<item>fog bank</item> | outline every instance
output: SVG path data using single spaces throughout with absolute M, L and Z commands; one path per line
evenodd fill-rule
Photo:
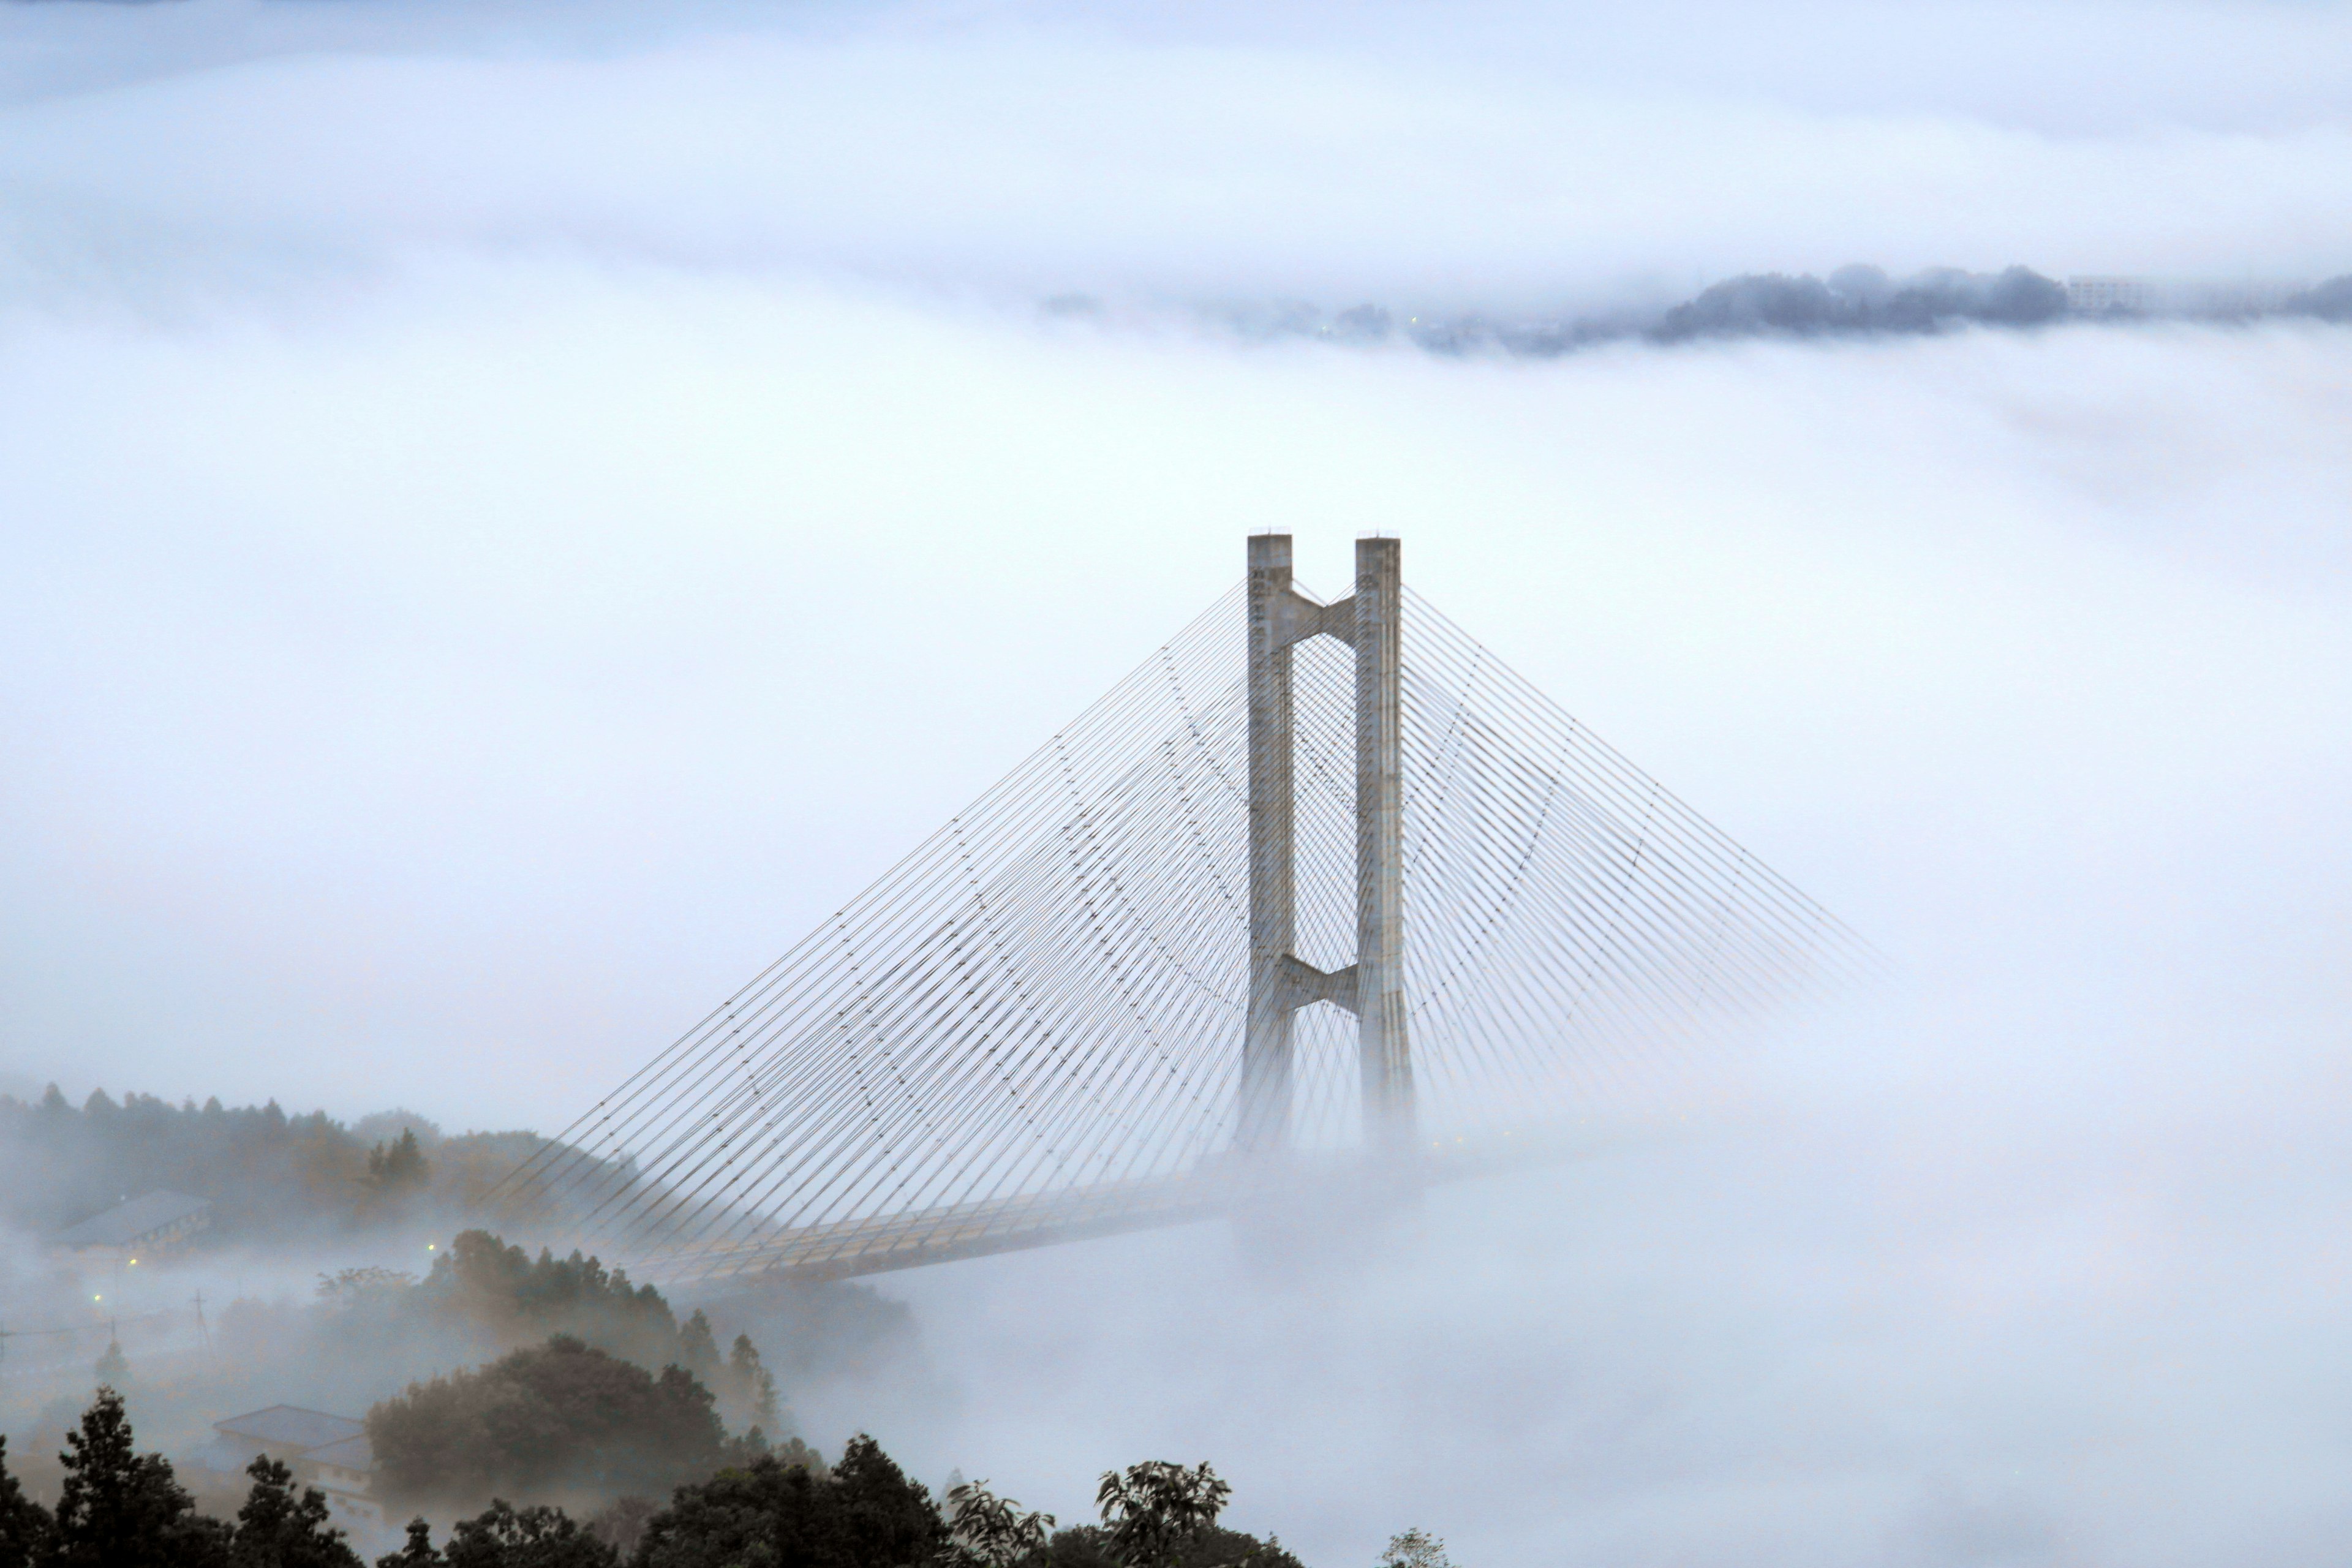
M 2347 23 L 2325 8 L 2181 5 L 1663 6 L 1636 20 L 1593 9 L 1485 3 L 1431 17 L 1405 8 L 1144 9 L 1115 20 L 1054 5 L 739 7 L 277 5 L 259 0 L 196 0 L 175 7 L 10 6 L 0 22 L 16 63 L 0 80 L 1 289 L 18 298 L 174 310 L 223 293 L 273 300 L 352 285 L 408 253 L 457 248 L 759 271 L 786 267 L 1030 299 L 1073 291 L 1156 298 L 1371 300 L 1408 310 L 1564 309 L 1675 296 L 1738 272 L 1830 269 L 1860 258 L 1885 267 L 2324 277 L 2352 270 Z
M 2352 714 L 2352 331 L 2315 321 L 1967 330 L 1902 339 L 1611 344 L 1547 362 L 1236 341 L 1189 311 L 1285 296 L 1464 311 L 1666 304 L 1735 274 L 1941 267 L 2323 278 L 2352 268 L 2345 19 L 2305 7 L 1949 6 L 1736 11 L 1154 9 L 1110 21 L 1056 6 L 752 9 L 194 4 L 0 9 L 0 1082 L 421 1112 L 449 1127 L 560 1127 L 1041 742 L 1239 575 L 1247 531 L 1294 531 L 1306 584 L 1336 587 L 1357 533 L 1401 535 L 1411 582 L 1492 649 L 1893 957 L 1899 978 L 1727 1057 L 1686 1124 L 1557 1172 L 1434 1194 L 1381 1260 L 1263 1278 L 1213 1229 L 1066 1249 L 895 1279 L 948 1388 L 785 1391 L 819 1442 L 866 1426 L 932 1479 L 951 1467 L 1076 1519 L 1098 1469 L 1148 1457 L 1213 1460 L 1237 1482 L 1236 1522 L 1343 1566 L 1412 1522 L 1448 1536 L 1463 1563 L 2332 1563 L 2344 1538 L 2345 1019 Z M 1094 320 L 1038 310 L 1072 291 L 1120 305 Z

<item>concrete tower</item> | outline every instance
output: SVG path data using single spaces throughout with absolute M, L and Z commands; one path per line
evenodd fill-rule
M 1413 1090 L 1403 991 L 1402 781 L 1400 685 L 1401 584 L 1399 542 L 1390 538 L 1357 541 L 1355 593 L 1349 599 L 1319 605 L 1293 587 L 1291 536 L 1269 533 L 1250 538 L 1248 596 L 1250 990 L 1243 1054 L 1237 1142 L 1247 1152 L 1273 1152 L 1288 1145 L 1293 1072 L 1292 1016 L 1299 1007 L 1328 1000 L 1358 1016 L 1364 1134 L 1370 1147 L 1401 1151 L 1413 1142 Z M 1351 645 L 1355 653 L 1357 962 L 1338 972 L 1322 972 L 1297 958 L 1291 650 L 1297 642 L 1324 634 Z

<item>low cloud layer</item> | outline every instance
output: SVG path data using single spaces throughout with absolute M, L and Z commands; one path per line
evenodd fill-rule
M 1528 676 L 1896 958 L 1902 978 L 1730 1061 L 1685 1128 L 1559 1173 L 1439 1194 L 1384 1256 L 1265 1278 L 1215 1231 L 953 1267 L 900 1281 L 961 1401 L 801 1405 L 823 1441 L 866 1425 L 934 1476 L 952 1466 L 1074 1517 L 1095 1469 L 1148 1456 L 1213 1459 L 1238 1481 L 1240 1519 L 1330 1568 L 1421 1522 L 1467 1563 L 2326 1563 L 2342 1542 L 2343 1058 L 2352 626 L 2345 330 L 2315 320 L 1653 344 L 1639 336 L 1544 362 L 1244 342 L 1185 324 L 1222 302 L 1300 298 L 1459 312 L 1666 308 L 1736 275 L 1935 267 L 2320 279 L 2352 269 L 2343 19 L 2298 7 L 1672 8 L 1637 22 L 1553 11 L 1144 11 L 1112 24 L 1044 6 L 793 12 L 194 4 L 0 12 L 0 1035 L 10 1080 L 426 1113 L 450 1127 L 560 1124 L 954 811 L 1235 578 L 1249 530 L 1293 530 L 1309 584 L 1337 584 L 1357 532 L 1401 534 L 1412 582 Z M 1071 292 L 1138 304 L 1104 321 L 1037 310 Z
M 1747 8 L 1686 4 L 1626 19 L 1555 7 L 1483 4 L 1433 19 L 1402 9 L 1143 12 L 1115 22 L 1042 6 L 666 10 L 657 20 L 621 7 L 311 7 L 196 0 L 168 11 L 16 5 L 0 16 L 16 58 L 0 113 L 0 185 L 11 194 L 0 285 L 41 298 L 124 292 L 161 308 L 223 290 L 280 297 L 304 280 L 351 280 L 416 250 L 491 248 L 724 268 L 807 268 L 1031 297 L 1066 291 L 1383 300 L 1411 310 L 1575 308 L 1678 294 L 1738 272 L 1828 269 L 1862 257 L 1902 274 L 1929 266 L 2325 277 L 2352 269 L 2344 19 L 2321 8 L 2095 5 Z

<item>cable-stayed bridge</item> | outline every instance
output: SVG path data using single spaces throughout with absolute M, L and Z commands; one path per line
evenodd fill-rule
M 1578 723 L 1402 583 L 1396 540 L 1359 540 L 1353 594 L 1327 604 L 1293 584 L 1288 535 L 1252 537 L 1247 577 L 1006 777 L 612 1093 L 510 1178 L 505 1197 L 650 1278 L 684 1284 L 845 1277 L 1202 1218 L 1300 1183 L 1404 1188 L 1512 1158 L 1679 1056 L 1857 969 L 1867 952 L 1844 926 Z

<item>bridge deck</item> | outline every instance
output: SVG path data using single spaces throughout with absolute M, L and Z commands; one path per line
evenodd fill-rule
M 1223 1212 L 1228 1191 L 1224 1184 L 1192 1177 L 1160 1181 L 1111 1184 L 1059 1194 L 950 1205 L 894 1215 L 789 1229 L 763 1237 L 646 1256 L 630 1272 L 667 1286 L 804 1282 L 837 1279 L 1202 1220 Z
M 631 1276 L 671 1288 L 744 1287 L 835 1280 L 1208 1220 L 1230 1215 L 1247 1204 L 1305 1188 L 1360 1194 L 1372 1172 L 1355 1161 L 1319 1166 L 1292 1167 L 1277 1187 L 1265 1174 L 1214 1173 L 1103 1184 L 1066 1192 L 948 1205 L 887 1215 L 781 1230 L 763 1236 L 642 1255 L 629 1266 Z M 1391 1184 L 1414 1188 L 1558 1161 L 1591 1149 L 1591 1142 L 1523 1136 L 1426 1152 L 1412 1169 L 1383 1178 Z

